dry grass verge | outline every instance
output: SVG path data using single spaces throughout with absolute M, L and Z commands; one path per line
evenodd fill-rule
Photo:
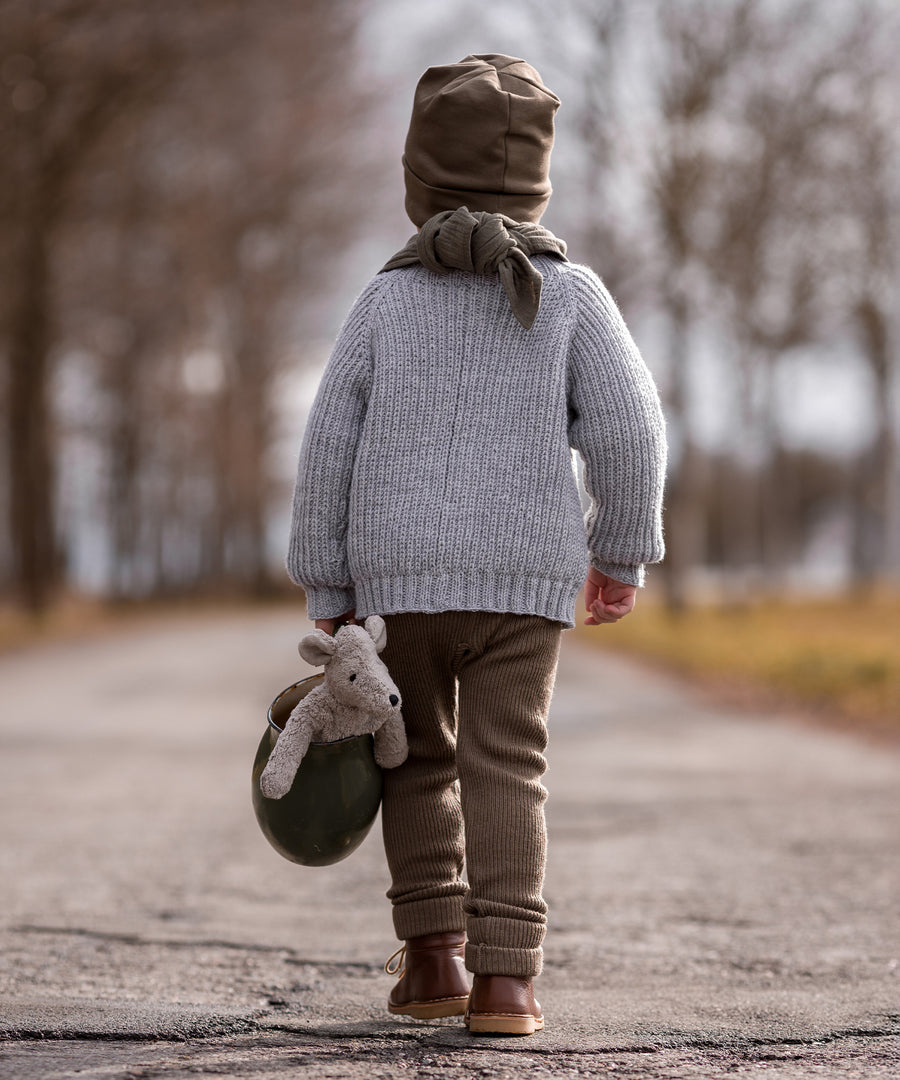
M 0 654 L 48 642 L 71 640 L 117 632 L 171 618 L 187 618 L 218 613 L 235 613 L 287 605 L 296 606 L 301 623 L 303 616 L 303 596 L 295 590 L 256 601 L 238 596 L 189 597 L 136 602 L 111 603 L 87 597 L 67 596 L 37 617 L 11 604 L 0 604 Z
M 877 594 L 870 597 L 804 601 L 771 599 L 744 608 L 707 607 L 675 615 L 652 603 L 645 603 L 620 624 L 608 629 L 579 628 L 581 639 L 641 656 L 745 700 L 787 703 L 828 719 L 891 738 L 900 738 L 900 595 Z

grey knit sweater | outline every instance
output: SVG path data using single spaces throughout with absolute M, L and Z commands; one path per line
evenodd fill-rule
M 540 311 L 530 331 L 517 322 L 498 278 L 459 271 L 441 275 L 417 265 L 379 274 L 365 287 L 344 324 L 318 390 L 300 451 L 287 567 L 291 579 L 306 589 L 309 618 L 333 618 L 355 607 L 358 616 L 414 611 L 482 610 L 537 614 L 573 626 L 575 601 L 590 564 L 621 582 L 642 585 L 644 565 L 662 559 L 661 505 L 666 453 L 664 425 L 655 385 L 610 295 L 590 268 L 537 255 L 532 260 L 544 277 Z M 569 448 L 581 453 L 592 507 L 583 519 Z

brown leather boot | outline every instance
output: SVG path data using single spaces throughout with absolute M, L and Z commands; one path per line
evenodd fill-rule
M 430 1019 L 464 1014 L 468 998 L 468 983 L 464 965 L 465 934 L 461 931 L 426 935 L 409 939 L 386 963 L 385 970 L 387 974 L 398 974 L 398 981 L 389 996 L 388 1008 L 391 1013 L 410 1016 L 417 1019 Z
M 484 1033 L 529 1035 L 543 1028 L 544 1021 L 540 1005 L 534 997 L 532 979 L 508 976 L 475 974 L 464 1021 L 471 1033 Z

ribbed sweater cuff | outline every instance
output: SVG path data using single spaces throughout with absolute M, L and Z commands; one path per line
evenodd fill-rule
M 336 618 L 353 609 L 355 605 L 355 594 L 353 589 L 334 587 L 304 586 L 307 604 L 307 617 L 311 620 Z
M 640 587 L 644 586 L 645 574 L 645 568 L 643 564 L 615 563 L 592 557 L 590 561 L 592 567 L 609 577 L 624 584 Z

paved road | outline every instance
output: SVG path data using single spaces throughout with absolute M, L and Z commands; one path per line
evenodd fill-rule
M 442 1077 L 702 1077 L 770 1074 L 781 1077 L 900 1077 L 900 814 L 900 753 L 780 718 L 732 714 L 633 664 L 586 649 L 567 634 L 552 719 L 549 816 L 551 853 L 546 890 L 552 919 L 540 992 L 549 1026 L 532 1039 L 471 1038 L 456 1020 L 418 1023 L 390 1018 L 382 1006 L 390 984 L 380 965 L 395 946 L 385 894 L 388 882 L 377 833 L 347 862 L 325 869 L 300 869 L 276 857 L 259 834 L 249 808 L 248 774 L 267 699 L 304 670 L 294 651 L 302 620 L 283 611 L 175 619 L 84 642 L 45 646 L 0 659 L 0 802 L 3 826 L 0 854 L 0 1075 L 18 1080 L 58 1077 Z

